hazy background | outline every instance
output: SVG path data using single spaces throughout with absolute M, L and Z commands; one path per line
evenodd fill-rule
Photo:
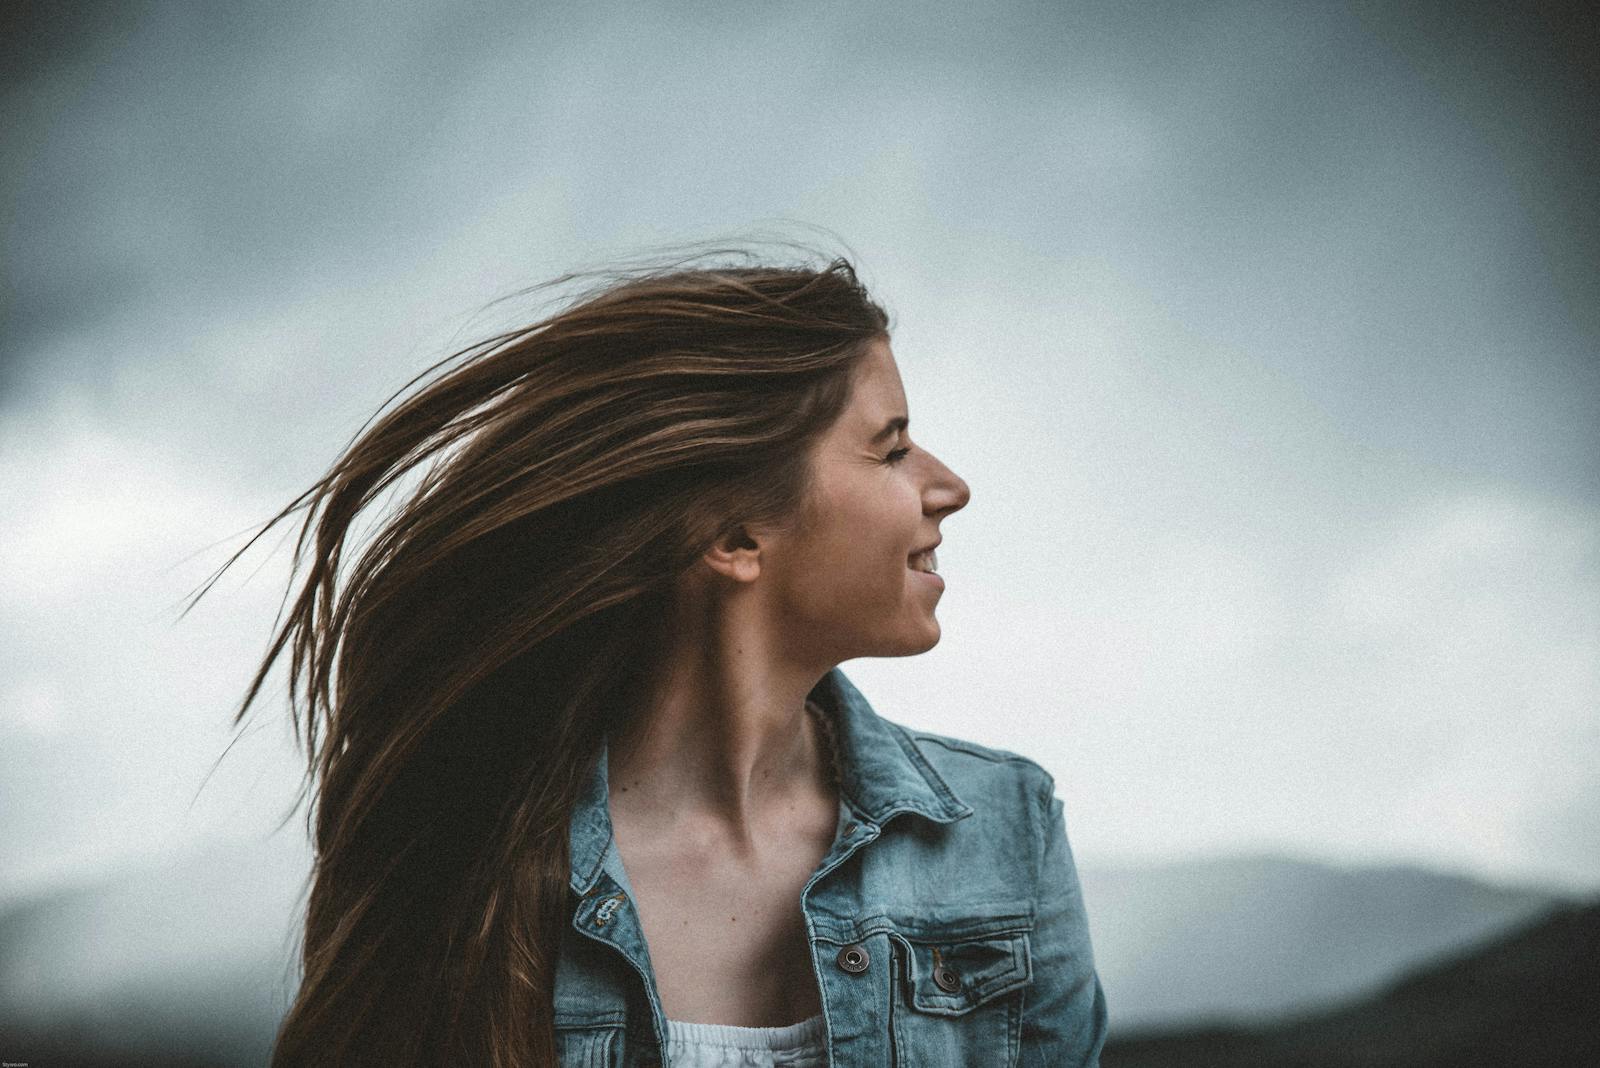
M 1338 872 L 1384 865 L 1542 895 L 1600 893 L 1600 232 L 1593 30 L 1573 7 L 1366 4 L 453 4 L 7 5 L 0 27 L 3 136 L 0 366 L 0 908 L 263 842 L 292 801 L 300 772 L 279 696 L 223 761 L 231 715 L 268 640 L 288 571 L 289 543 L 265 539 L 180 622 L 183 599 L 259 525 L 319 476 L 371 412 L 422 367 L 516 313 L 489 300 L 572 268 L 655 244 L 809 223 L 840 235 L 893 315 L 915 438 L 969 481 L 972 503 L 944 524 L 942 643 L 924 657 L 844 665 L 884 716 L 1028 754 L 1055 773 L 1103 957 L 1128 961 L 1144 914 L 1110 889 L 1133 873 L 1253 856 Z M 218 923 L 217 938 L 251 922 L 276 938 L 292 921 L 273 904 Z

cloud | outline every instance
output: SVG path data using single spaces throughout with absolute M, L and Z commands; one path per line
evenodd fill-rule
M 182 597 L 251 529 L 311 482 L 388 393 L 464 337 L 488 299 L 615 249 L 788 215 L 831 226 L 856 247 L 900 324 L 895 338 L 919 439 L 969 479 L 974 503 L 947 523 L 941 647 L 914 661 L 856 664 L 870 696 L 909 721 L 1033 754 L 1058 773 L 1084 857 L 1285 844 L 1313 852 L 1417 854 L 1492 871 L 1547 871 L 1597 881 L 1595 740 L 1594 346 L 1570 312 L 1584 234 L 1559 242 L 1595 174 L 1499 120 L 1563 121 L 1557 82 L 1512 77 L 1520 50 L 1495 44 L 1496 89 L 1478 90 L 1470 40 L 1419 61 L 1434 30 L 1332 8 L 1274 15 L 1251 5 L 1025 9 L 890 4 L 828 13 L 699 5 L 704 21 L 607 6 L 469 13 L 445 4 L 410 6 L 379 24 L 343 8 L 292 3 L 267 9 L 132 8 L 93 32 L 68 32 L 7 88 L 19 134 L 3 162 L 10 302 L 0 332 L 0 555 L 0 738 L 20 770 L 0 785 L 0 845 L 40 869 L 277 814 L 271 789 L 298 782 L 277 737 L 231 756 L 194 811 L 186 807 L 228 736 L 224 724 L 267 640 L 288 561 L 247 559 L 179 626 Z M 1563 299 L 1540 257 L 1552 248 Z
M 1454 495 L 1420 503 L 1369 557 L 1330 583 L 1327 607 L 1336 647 L 1351 671 L 1362 671 L 1367 721 L 1382 724 L 1386 767 L 1399 785 L 1382 839 L 1389 847 L 1462 863 L 1475 856 L 1493 856 L 1504 870 L 1543 871 L 1568 880 L 1593 877 L 1600 868 L 1600 842 L 1556 841 L 1542 828 L 1551 808 L 1594 796 L 1600 779 L 1589 762 L 1572 758 L 1600 743 L 1600 512 L 1568 502 L 1533 498 L 1502 488 Z M 1351 715 L 1361 714 L 1348 685 L 1341 695 Z

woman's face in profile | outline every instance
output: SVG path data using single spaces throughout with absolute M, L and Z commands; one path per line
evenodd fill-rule
M 843 413 L 814 448 L 807 524 L 800 531 L 777 539 L 762 561 L 783 619 L 795 641 L 821 646 L 822 658 L 833 664 L 861 656 L 904 656 L 923 652 L 937 644 L 941 631 L 933 613 L 944 589 L 942 578 L 912 569 L 911 555 L 941 540 L 941 519 L 968 503 L 969 486 L 927 450 L 913 443 L 908 430 L 895 421 L 910 415 L 901 379 L 889 343 L 874 341 L 856 369 L 851 399 Z

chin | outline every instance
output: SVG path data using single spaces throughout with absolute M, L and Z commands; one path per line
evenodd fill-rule
M 898 654 L 902 656 L 912 656 L 927 652 L 938 644 L 942 635 L 940 628 L 937 622 L 930 619 L 929 624 L 922 636 L 911 643 L 909 648 Z

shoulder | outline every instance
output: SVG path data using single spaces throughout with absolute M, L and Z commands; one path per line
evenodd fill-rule
M 939 914 L 1031 915 L 1037 911 L 1054 787 L 1052 775 L 1032 758 L 1010 750 L 891 722 L 889 727 L 933 788 L 958 801 L 967 810 L 955 819 L 936 824 L 912 820 L 900 822 L 892 834 L 885 834 L 876 858 L 887 869 L 896 871 L 896 885 L 913 876 L 918 885 L 940 888 Z
M 1016 778 L 1035 788 L 1053 793 L 1055 785 L 1053 775 L 1035 760 L 1011 750 L 985 745 L 972 740 L 932 732 L 900 724 L 894 724 L 916 747 L 919 753 L 942 772 L 948 769 L 952 774 L 964 777 L 993 778 Z
M 892 728 L 901 734 L 917 753 L 949 786 L 960 799 L 974 808 L 996 810 L 1027 819 L 1041 833 L 1055 792 L 1055 781 L 1051 773 L 1036 761 L 1020 753 L 967 739 L 933 732 L 898 723 L 891 723 Z

